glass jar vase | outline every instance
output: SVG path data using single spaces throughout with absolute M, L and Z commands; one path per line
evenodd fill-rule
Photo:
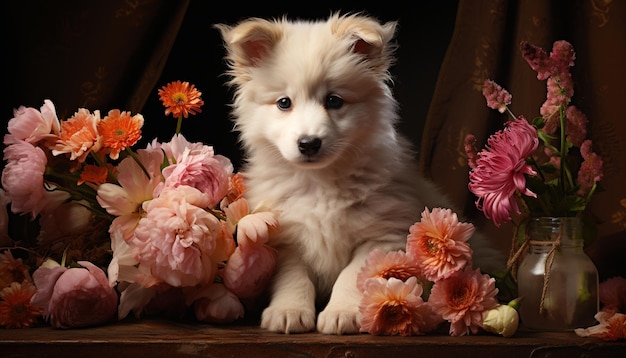
M 528 250 L 518 268 L 517 275 L 519 296 L 523 297 L 519 310 L 520 318 L 523 326 L 532 330 L 555 331 L 572 330 L 576 328 L 585 328 L 596 324 L 594 316 L 599 310 L 598 275 L 596 267 L 583 250 L 582 222 L 580 218 L 570 217 L 540 217 L 529 220 L 527 232 Z

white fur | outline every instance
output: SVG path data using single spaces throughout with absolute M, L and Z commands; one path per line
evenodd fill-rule
M 278 266 L 270 291 L 272 299 L 262 315 L 261 326 L 272 331 L 294 333 L 316 330 L 330 334 L 358 333 L 360 321 L 359 306 L 360 295 L 356 288 L 356 277 L 370 251 L 375 247 L 391 250 L 404 249 L 409 227 L 419 219 L 424 207 L 452 207 L 436 187 L 420 176 L 409 143 L 396 132 L 397 104 L 388 85 L 390 81 L 388 69 L 392 62 L 395 22 L 380 24 L 373 19 L 359 14 L 344 15 L 334 14 L 322 21 L 248 19 L 235 26 L 215 25 L 221 31 L 228 54 L 230 83 L 235 89 L 233 112 L 235 126 L 247 155 L 245 173 L 249 189 L 247 196 L 252 206 L 264 205 L 281 211 L 280 232 L 270 239 L 270 244 L 278 249 Z M 319 152 L 309 156 L 302 154 L 298 148 L 298 141 L 303 135 L 322 139 Z M 343 99 L 343 105 L 332 108 L 325 106 L 327 98 L 334 95 Z M 282 98 L 289 98 L 292 106 L 281 110 L 277 103 Z M 316 303 L 325 307 L 316 320 Z

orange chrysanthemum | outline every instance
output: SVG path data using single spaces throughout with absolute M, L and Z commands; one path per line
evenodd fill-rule
M 36 292 L 36 287 L 28 281 L 21 282 L 23 283 L 14 282 L 0 291 L 0 322 L 0 326 L 4 326 L 7 328 L 25 328 L 29 327 L 35 323 L 37 319 L 42 313 L 42 308 L 31 304 L 31 298 Z
M 363 292 L 365 288 L 365 282 L 369 279 L 378 277 L 386 279 L 393 277 L 406 282 L 410 277 L 414 276 L 420 281 L 424 278 L 419 267 L 412 256 L 401 250 L 397 251 L 386 252 L 379 249 L 373 249 L 370 253 L 366 261 L 357 277 L 357 288 Z
M 132 146 L 141 138 L 141 128 L 144 122 L 144 118 L 141 114 L 137 114 L 131 117 L 130 112 L 115 109 L 110 111 L 107 116 L 98 123 L 97 127 L 98 131 L 102 137 L 102 141 L 103 146 L 109 153 L 110 158 L 115 160 L 118 159 L 120 151 Z
M 24 264 L 21 258 L 14 259 L 11 251 L 7 250 L 3 253 L 0 253 L 0 290 L 4 288 L 9 286 L 12 282 L 33 281 L 28 271 L 28 267 Z
M 158 90 L 159 97 L 165 107 L 165 116 L 172 114 L 174 118 L 185 117 L 183 118 L 188 118 L 189 114 L 194 115 L 201 112 L 201 106 L 203 106 L 204 102 L 201 98 L 201 92 L 196 89 L 194 85 L 187 82 L 176 81 L 170 83 Z
M 472 266 L 472 250 L 467 242 L 473 234 L 475 229 L 472 224 L 460 222 L 456 214 L 449 209 L 435 208 L 430 212 L 427 207 L 422 213 L 421 221 L 417 222 L 409 228 L 410 233 L 407 237 L 407 252 L 412 255 L 421 266 L 422 272 L 426 278 L 432 281 L 436 281 L 447 277 L 467 266 Z
M 65 153 L 70 153 L 70 160 L 77 160 L 82 163 L 91 151 L 97 152 L 101 146 L 101 138 L 97 130 L 97 126 L 100 120 L 100 114 L 98 110 L 92 114 L 87 109 L 81 108 L 70 118 L 60 123 L 60 133 L 57 142 L 52 151 L 54 155 Z
M 80 178 L 78 182 L 78 186 L 86 182 L 89 183 L 100 184 L 105 183 L 108 176 L 108 172 L 107 168 L 95 165 L 85 165 L 84 169 L 80 174 Z

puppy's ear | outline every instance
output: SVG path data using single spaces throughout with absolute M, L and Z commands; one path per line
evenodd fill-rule
M 280 39 L 283 35 L 282 27 L 278 23 L 258 18 L 251 18 L 233 27 L 221 24 L 214 25 L 221 33 L 226 48 L 228 52 L 227 57 L 233 67 L 244 66 L 256 66 L 268 53 Z
M 395 47 L 391 42 L 395 34 L 397 23 L 394 21 L 381 24 L 371 17 L 357 14 L 347 15 L 334 14 L 330 19 L 333 33 L 341 37 L 350 37 L 352 41 L 351 51 L 365 56 L 368 60 L 375 61 L 380 60 L 388 65 Z

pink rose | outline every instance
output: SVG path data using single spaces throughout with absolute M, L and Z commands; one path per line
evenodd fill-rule
M 33 274 L 33 279 L 38 290 L 30 302 L 43 308 L 44 319 L 49 319 L 51 325 L 55 328 L 67 328 L 91 326 L 105 323 L 115 317 L 118 301 L 117 292 L 110 286 L 104 271 L 88 261 L 78 261 L 82 268 L 47 267 L 43 266 L 38 268 Z

